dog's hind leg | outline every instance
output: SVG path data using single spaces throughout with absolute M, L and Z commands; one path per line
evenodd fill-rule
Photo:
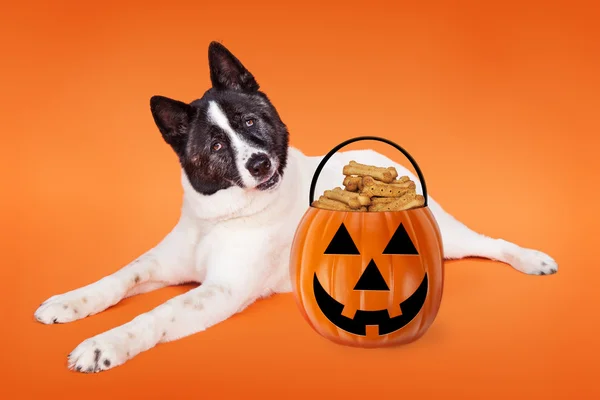
M 38 321 L 46 324 L 71 322 L 100 312 L 117 303 L 126 297 L 158 289 L 165 286 L 179 284 L 193 280 L 193 274 L 198 272 L 194 269 L 193 252 L 195 240 L 193 230 L 187 228 L 182 221 L 154 248 L 114 273 L 86 286 L 58 295 L 53 296 L 40 305 L 35 313 L 35 317 Z
M 450 215 L 430 198 L 429 206 L 440 228 L 444 249 L 444 259 L 457 259 L 469 257 L 482 257 L 502 262 L 510 265 L 517 270 L 527 274 L 544 275 L 556 273 L 558 269 L 557 263 L 548 255 L 540 251 L 521 247 L 515 244 L 502 239 L 488 237 L 473 231 Z

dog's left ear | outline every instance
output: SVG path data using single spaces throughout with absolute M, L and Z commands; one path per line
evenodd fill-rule
M 209 59 L 210 75 L 213 87 L 218 90 L 231 90 L 247 92 L 254 92 L 258 90 L 259 86 L 254 77 L 230 51 L 221 44 L 217 42 L 211 42 L 209 46 Z
M 185 103 L 162 96 L 153 96 L 150 101 L 150 107 L 154 120 L 162 135 L 164 140 L 174 149 L 177 154 L 181 156 L 184 152 L 187 141 L 190 121 L 193 115 L 193 110 L 191 106 Z

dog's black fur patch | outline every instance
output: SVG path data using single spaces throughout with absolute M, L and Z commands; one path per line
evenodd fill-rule
M 209 46 L 209 64 L 212 87 L 200 98 L 188 104 L 162 96 L 153 96 L 150 101 L 152 115 L 165 141 L 173 148 L 193 188 L 201 194 L 210 195 L 234 185 L 243 186 L 228 135 L 218 127 L 208 122 L 207 112 L 210 101 L 216 101 L 226 115 L 232 128 L 239 134 L 241 138 L 279 161 L 278 173 L 282 176 L 287 163 L 287 151 L 289 140 L 289 134 L 277 111 L 265 94 L 259 90 L 259 86 L 254 77 L 230 51 L 218 42 L 212 42 Z M 254 122 L 251 127 L 247 126 L 246 121 L 251 118 Z

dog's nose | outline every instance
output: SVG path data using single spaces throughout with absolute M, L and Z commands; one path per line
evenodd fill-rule
M 246 167 L 250 173 L 254 177 L 260 177 L 265 175 L 269 172 L 271 165 L 270 161 L 267 155 L 263 154 L 255 154 L 247 161 Z

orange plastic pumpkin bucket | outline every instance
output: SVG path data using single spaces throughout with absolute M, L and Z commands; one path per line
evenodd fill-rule
M 324 337 L 340 344 L 363 347 L 378 347 L 408 343 L 420 338 L 432 324 L 438 312 L 442 298 L 444 275 L 442 240 L 438 225 L 427 205 L 427 190 L 421 170 L 412 157 L 401 147 L 387 139 L 371 136 L 352 138 L 336 146 L 323 158 L 315 171 L 310 188 L 309 207 L 297 228 L 291 250 L 290 271 L 295 299 L 302 314 L 313 329 Z M 359 140 L 372 140 L 384 142 L 396 148 L 409 159 L 419 178 L 425 206 L 404 211 L 380 212 L 329 211 L 312 206 L 317 179 L 326 162 L 342 147 Z

